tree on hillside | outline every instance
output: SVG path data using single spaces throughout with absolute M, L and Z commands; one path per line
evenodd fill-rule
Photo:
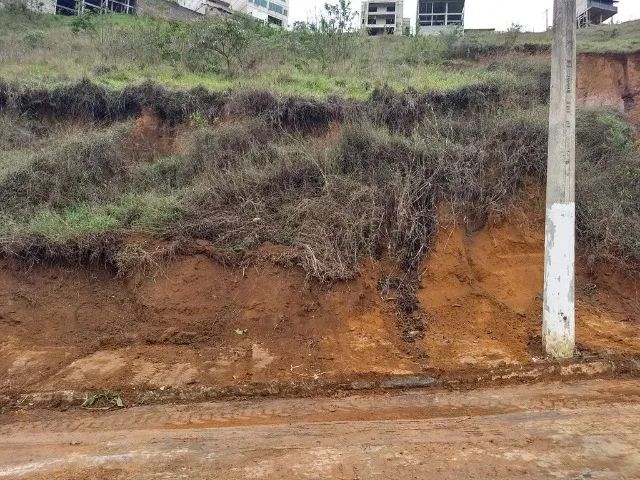
M 345 33 L 353 31 L 353 23 L 357 15 L 352 9 L 350 0 L 337 0 L 339 1 L 335 4 L 324 3 L 324 12 L 320 21 L 321 31 L 333 33 Z
M 232 76 L 235 72 L 236 66 L 241 65 L 243 56 L 249 44 L 249 38 L 241 23 L 240 19 L 234 18 L 230 19 L 215 17 L 198 23 L 192 28 L 191 49 L 192 61 L 198 63 L 203 62 L 214 65 L 220 60 L 224 61 L 226 74 Z M 209 69 L 203 67 L 203 71 Z
M 354 21 L 357 15 L 352 9 L 350 0 L 338 0 L 335 4 L 325 3 L 323 12 L 319 20 L 306 22 L 295 22 L 293 26 L 296 42 L 301 54 L 316 59 L 320 64 L 323 71 L 332 63 L 346 60 L 353 50 L 354 39 L 353 35 L 354 27 Z

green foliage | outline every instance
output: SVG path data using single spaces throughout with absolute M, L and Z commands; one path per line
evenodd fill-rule
M 404 56 L 405 60 L 412 65 L 420 66 L 440 62 L 445 54 L 447 47 L 440 37 L 428 35 L 429 36 L 416 35 L 408 42 Z
M 89 409 L 98 409 L 102 410 L 112 408 L 123 408 L 124 404 L 119 394 L 114 392 L 105 391 L 89 397 L 87 397 L 84 401 L 81 406 L 81 407 Z
M 577 199 L 576 206 L 578 239 L 592 266 L 603 260 L 620 264 L 624 268 L 638 268 L 640 260 L 640 157 L 633 141 L 632 131 L 619 112 L 601 110 L 580 111 L 577 117 Z
M 623 117 L 619 112 L 595 109 L 581 110 L 577 116 L 576 124 L 577 134 L 580 141 L 578 147 L 586 157 L 595 163 L 623 154 L 628 154 L 634 150 L 633 133 L 631 127 L 625 121 Z
M 177 195 L 160 195 L 153 193 L 125 194 L 115 202 L 103 205 L 93 204 L 80 204 L 58 210 L 39 210 L 21 226 L 13 225 L 14 235 L 25 234 L 41 236 L 52 241 L 61 242 L 77 238 L 93 233 L 119 229 L 129 229 L 135 231 L 153 233 L 167 227 L 177 220 L 180 212 L 180 202 Z
M 45 32 L 34 30 L 36 31 L 26 33 L 23 38 L 23 42 L 31 48 L 41 48 L 45 46 L 47 37 Z
M 516 23 L 512 23 L 507 30 L 505 37 L 505 44 L 507 48 L 513 48 L 516 44 L 520 36 L 523 31 L 523 25 Z
M 332 64 L 346 61 L 351 55 L 355 46 L 355 38 L 352 33 L 354 28 L 353 24 L 356 14 L 352 12 L 350 0 L 339 0 L 334 4 L 325 3 L 323 12 L 319 20 L 314 23 L 296 22 L 294 25 L 291 43 L 298 56 L 309 58 L 320 63 L 321 69 L 325 70 Z
M 96 16 L 90 12 L 84 12 L 83 14 L 77 15 L 72 16 L 70 24 L 71 31 L 75 34 L 82 32 L 96 32 Z
M 449 58 L 453 58 L 457 56 L 456 53 L 459 50 L 458 45 L 461 40 L 462 40 L 464 32 L 461 26 L 455 26 L 455 27 L 442 30 L 439 34 L 439 38 L 444 46 L 444 53 L 445 57 Z
M 223 63 L 226 75 L 233 76 L 237 69 L 243 65 L 244 55 L 249 45 L 249 34 L 242 26 L 247 24 L 235 18 L 213 17 L 198 24 L 190 30 L 190 47 L 188 53 L 187 65 L 195 71 L 214 72 L 218 70 L 219 63 Z
M 354 28 L 353 23 L 357 15 L 352 9 L 350 0 L 338 0 L 336 4 L 324 3 L 324 11 L 320 19 L 319 26 L 319 31 L 323 33 L 345 33 L 353 31 Z
M 188 26 L 181 22 L 173 21 L 167 21 L 165 22 L 152 22 L 138 26 L 129 27 L 124 29 L 126 35 L 131 37 L 131 41 L 137 41 L 140 43 L 136 47 L 142 60 L 157 62 L 177 62 L 181 61 L 187 48 L 185 44 L 189 32 Z
M 350 20 L 340 16 L 341 7 L 336 3 L 315 23 L 296 24 L 293 31 L 272 28 L 248 17 L 238 16 L 227 23 L 211 18 L 193 22 L 173 21 L 117 14 L 72 17 L 39 15 L 33 22 L 0 10 L 0 41 L 3 59 L 0 63 L 0 76 L 9 80 L 32 85 L 64 83 L 86 77 L 108 86 L 120 88 L 152 78 L 167 85 L 186 88 L 202 85 L 210 89 L 223 90 L 239 86 L 246 88 L 264 88 L 287 94 L 323 96 L 337 94 L 354 98 L 366 98 L 375 86 L 387 85 L 399 91 L 406 88 L 443 90 L 494 78 L 510 77 L 510 72 L 488 72 L 484 66 L 467 62 L 450 69 L 442 60 L 446 52 L 439 37 L 431 46 L 430 40 L 402 36 L 370 37 L 350 32 Z M 47 49 L 35 48 L 25 51 L 23 37 L 33 31 L 44 32 Z M 453 56 L 466 58 L 485 53 L 462 46 Z M 34 42 L 39 42 L 40 34 L 34 34 Z M 458 44 L 470 38 L 466 35 Z M 227 41 L 227 29 L 231 32 Z

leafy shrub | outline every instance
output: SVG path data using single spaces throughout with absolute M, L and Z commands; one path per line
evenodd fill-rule
M 576 215 L 579 245 L 583 248 L 592 267 L 604 260 L 617 263 L 624 268 L 638 268 L 640 260 L 640 158 L 633 142 L 631 129 L 618 112 L 597 110 L 579 111 L 577 119 Z

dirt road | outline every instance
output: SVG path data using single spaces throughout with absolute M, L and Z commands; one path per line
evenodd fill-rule
M 104 412 L 90 412 L 77 409 L 60 412 L 32 410 L 5 415 L 0 430 L 0 477 L 63 479 L 83 478 L 136 478 L 312 479 L 427 478 L 448 479 L 471 478 L 564 478 L 625 479 L 640 478 L 640 383 L 632 380 L 593 380 L 580 382 L 539 384 L 461 392 L 426 393 L 422 391 L 336 398 L 274 399 L 182 405 L 159 405 Z

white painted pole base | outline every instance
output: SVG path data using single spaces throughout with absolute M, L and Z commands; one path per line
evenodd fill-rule
M 575 203 L 554 203 L 546 208 L 544 289 L 543 324 L 542 338 L 546 352 L 553 357 L 559 359 L 572 357 L 575 349 L 575 297 L 574 293 L 575 227 Z

